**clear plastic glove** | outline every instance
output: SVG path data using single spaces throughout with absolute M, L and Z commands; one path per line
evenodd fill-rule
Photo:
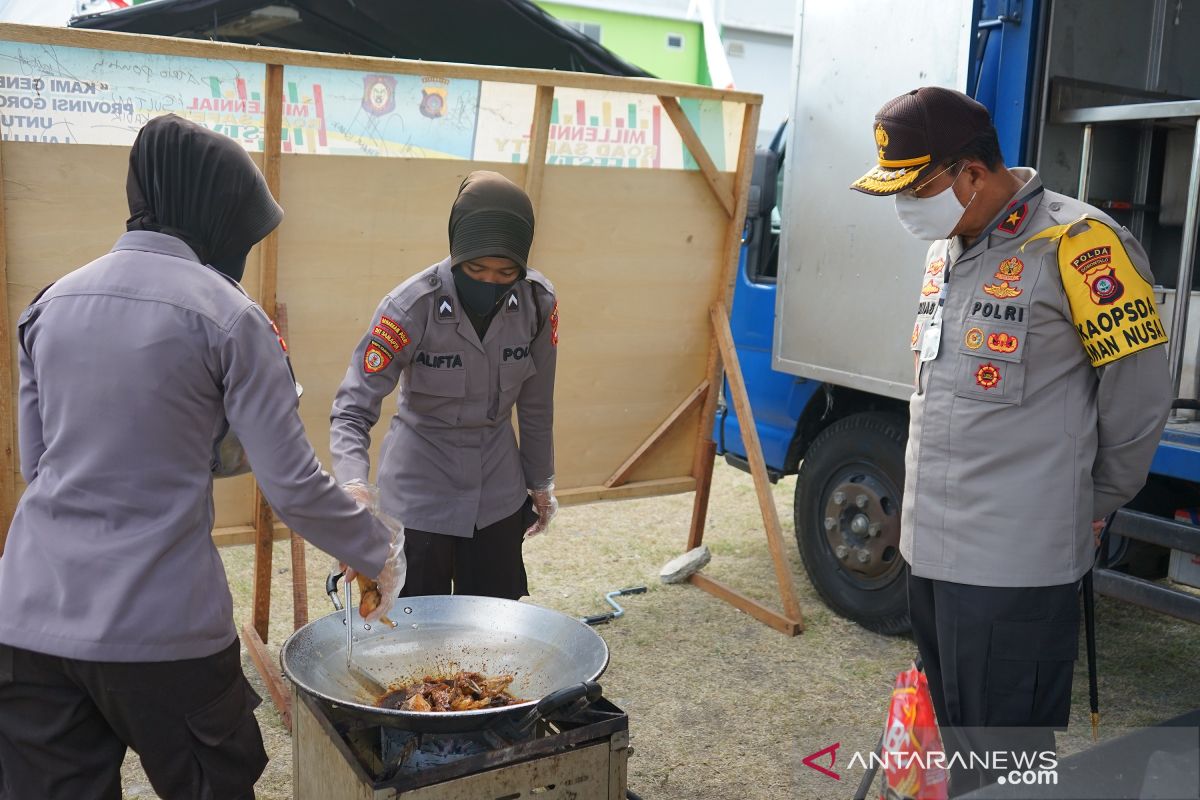
M 351 568 L 346 568 L 344 580 L 358 580 L 361 596 L 358 613 L 369 623 L 379 621 L 394 625 L 387 618 L 387 614 L 395 604 L 406 578 L 407 564 L 404 552 L 404 528 L 400 522 L 381 512 L 375 516 L 393 533 L 388 557 L 380 573 L 373 581 L 363 582 L 361 575 Z
M 354 479 L 342 485 L 342 489 L 358 502 L 364 505 L 373 513 L 378 514 L 379 506 L 379 491 L 376 486 L 368 484 L 360 479 Z
M 536 522 L 525 531 L 524 538 L 528 539 L 547 530 L 551 521 L 557 513 L 559 508 L 559 503 L 554 494 L 554 484 L 551 480 L 544 488 L 530 491 L 535 511 L 537 512 L 538 518 Z

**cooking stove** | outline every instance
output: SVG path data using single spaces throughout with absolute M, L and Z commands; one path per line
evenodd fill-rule
M 624 800 L 627 794 L 628 716 L 604 697 L 590 703 L 583 701 L 524 728 L 514 722 L 502 722 L 487 729 L 453 734 L 414 732 L 360 717 L 354 711 L 295 690 L 293 694 L 293 769 L 296 800 L 393 800 Z

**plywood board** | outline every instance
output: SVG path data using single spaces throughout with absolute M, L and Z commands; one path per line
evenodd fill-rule
M 556 434 L 558 486 L 569 497 L 596 499 L 694 487 L 695 429 L 703 424 L 701 410 L 689 412 L 629 473 L 630 484 L 617 492 L 602 486 L 704 377 L 710 336 L 706 310 L 715 299 L 728 252 L 722 245 L 729 215 L 713 195 L 736 196 L 734 176 L 727 172 L 577 167 L 550 163 L 542 171 L 537 230 L 532 262 L 557 284 L 561 308 Z M 495 168 L 521 184 L 527 165 L 424 159 L 284 155 L 280 164 L 281 199 L 287 214 L 280 232 L 276 299 L 289 305 L 291 353 L 305 392 L 300 413 L 319 456 L 328 467 L 328 412 L 354 347 L 384 292 L 446 255 L 448 211 L 462 178 L 475 168 Z M 126 147 L 5 142 L 3 146 L 8 268 L 6 303 L 13 319 L 42 287 L 107 251 L 124 230 Z M 296 53 L 155 38 L 0 26 L 0 39 L 208 57 L 486 79 L 670 96 L 758 102 L 757 96 L 642 81 Z M 216 483 L 217 527 L 236 531 L 254 523 L 253 482 L 245 477 Z M 243 283 L 254 295 L 259 284 L 259 254 L 252 253 Z M 395 406 L 393 397 L 385 403 L 379 434 Z

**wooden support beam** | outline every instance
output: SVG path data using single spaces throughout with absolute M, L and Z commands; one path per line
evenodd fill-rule
M 274 198 L 278 201 L 281 195 L 282 108 L 283 104 L 283 67 L 278 64 L 268 64 L 266 70 L 264 120 L 264 137 L 263 172 L 266 183 Z M 276 319 L 279 232 L 277 228 L 268 235 L 261 244 L 261 267 L 259 285 L 259 304 L 272 320 Z
M 270 615 L 274 530 L 272 511 L 256 486 L 255 497 L 255 536 L 252 621 L 254 628 L 263 642 L 268 640 Z
M 307 572 L 305 546 L 305 541 L 294 532 L 290 532 L 290 539 L 293 613 L 293 630 L 298 630 L 309 622 L 308 605 Z
M 776 577 L 786 616 L 802 625 L 802 619 L 789 564 L 785 553 L 781 526 L 741 370 L 724 306 L 720 303 L 712 305 L 711 314 L 743 440 L 762 514 L 768 543 L 775 569 Z
M 803 632 L 804 628 L 802 621 L 798 619 L 791 619 L 722 583 L 698 573 L 690 576 L 689 581 L 697 587 L 745 612 L 756 619 L 789 636 L 794 636 Z
M 702 545 L 713 478 L 713 468 L 717 446 L 711 439 L 698 445 L 697 457 L 705 459 L 704 463 L 708 465 L 708 469 L 702 469 L 696 479 L 696 491 L 693 504 L 692 523 L 690 527 L 687 547 L 689 551 Z
M 532 203 L 535 213 L 540 209 L 540 200 L 547 155 L 550 122 L 554 99 L 554 86 L 539 85 L 536 90 L 534 112 L 530 135 L 530 145 L 526 169 L 525 190 Z
M 15 511 L 16 499 L 16 477 L 18 457 L 15 440 L 16 418 L 14 403 L 17 381 L 17 366 L 13 359 L 14 348 L 13 331 L 10 324 L 7 257 L 7 229 L 5 211 L 6 187 L 4 181 L 3 157 L 0 149 L 0 459 L 3 465 L 3 471 L 0 475 L 0 555 L 2 555 L 7 534 Z
M 257 483 L 254 492 L 255 563 L 253 589 L 253 625 L 263 643 L 268 640 L 269 628 L 274 530 L 272 512 Z M 280 195 L 280 163 L 282 130 L 283 66 L 270 63 L 266 68 L 264 146 L 264 174 L 269 189 L 277 200 Z M 278 228 L 262 242 L 259 296 L 259 304 L 271 319 L 275 317 L 278 256 Z
M 293 616 L 294 626 L 293 630 L 297 630 L 308 622 L 308 595 L 305 541 L 294 532 L 290 532 L 291 579 L 292 583 Z M 286 342 L 290 337 L 290 332 L 286 303 L 277 302 L 275 319 L 281 338 Z
M 670 118 L 688 150 L 696 161 L 708 184 L 710 189 L 729 217 L 735 216 L 736 206 L 734 196 L 722 184 L 719 170 L 676 98 L 668 96 L 660 96 L 659 100 Z
M 255 544 L 257 537 L 257 531 L 253 525 L 241 525 L 215 529 L 212 534 L 215 546 L 219 548 L 224 547 Z M 277 522 L 273 525 L 272 536 L 273 541 L 282 541 L 288 539 L 291 532 L 283 523 Z
M 723 255 L 724 260 L 723 271 L 715 299 L 728 308 L 738 266 L 752 171 L 760 108 L 756 106 L 747 106 L 744 110 L 734 191 L 737 206 L 726 230 Z M 692 473 L 698 484 L 706 490 L 697 493 L 689 533 L 689 549 L 701 545 L 706 523 L 711 476 L 714 465 L 715 446 L 712 439 L 717 403 L 723 384 L 720 352 L 714 332 L 709 350 L 706 375 L 709 385 L 716 389 L 707 394 L 699 422 Z
M 684 399 L 637 449 L 613 474 L 603 485 L 609 489 L 627 482 L 629 475 L 646 454 L 676 426 L 682 419 L 702 402 L 708 389 L 708 384 L 706 379 Z
M 248 624 L 242 628 L 242 642 L 256 668 L 263 679 L 271 699 L 276 707 L 286 729 L 291 733 L 292 727 L 292 695 L 285 682 L 275 658 L 271 656 L 264 643 L 253 626 Z
M 683 493 L 695 490 L 697 481 L 690 477 L 641 481 L 610 488 L 602 485 L 579 487 L 555 492 L 561 506 L 578 505 L 600 501 L 633 499 Z

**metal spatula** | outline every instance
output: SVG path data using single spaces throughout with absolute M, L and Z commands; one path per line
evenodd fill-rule
M 344 590 L 345 594 L 346 658 L 348 672 L 371 694 L 376 697 L 382 696 L 389 691 L 388 687 L 379 682 L 369 671 L 358 664 L 353 658 L 353 645 L 354 641 L 353 628 L 356 609 L 352 601 L 352 580 L 345 580 Z

